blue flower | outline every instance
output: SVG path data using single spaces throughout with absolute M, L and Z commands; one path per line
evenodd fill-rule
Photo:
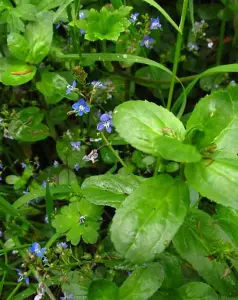
M 3 164 L 1 162 L 0 164 L 0 170 L 4 169 L 3 168 Z
M 79 101 L 73 104 L 72 107 L 74 111 L 77 114 L 75 115 L 82 116 L 85 112 L 85 114 L 89 112 L 90 112 L 90 108 L 87 104 L 84 99 L 79 99 Z
M 152 18 L 151 17 L 150 28 L 151 30 L 162 29 L 162 24 L 161 26 L 160 21 L 158 17 L 156 19 Z
M 27 167 L 26 163 L 22 162 L 21 163 L 21 167 L 24 169 L 28 168 Z
M 139 13 L 135 13 L 130 16 L 130 20 L 133 24 L 134 23 L 136 22 L 139 15 Z
M 44 255 L 45 250 L 46 252 L 46 248 L 41 248 L 41 246 L 36 242 L 34 242 L 31 247 L 28 248 L 31 253 L 36 255 L 38 257 L 43 257 Z
M 58 29 L 63 23 L 61 20 L 59 23 L 55 25 L 55 28 Z
M 21 273 L 20 269 L 16 269 L 17 273 L 19 277 L 17 281 L 17 282 L 21 282 L 24 278 L 25 280 L 25 282 L 28 286 L 29 284 L 29 276 L 28 278 L 25 274 Z
M 86 18 L 85 17 L 85 14 L 82 12 L 79 13 L 79 18 L 82 19 Z
M 99 88 L 103 89 L 107 88 L 102 82 L 98 81 L 93 81 L 92 83 L 91 81 L 91 86 L 92 84 L 94 88 Z
M 73 300 L 73 294 L 69 294 L 68 297 L 66 292 L 63 292 L 64 296 L 65 297 L 60 297 L 60 300 Z
M 155 43 L 155 40 L 149 36 L 147 34 L 140 43 L 140 46 L 144 46 L 149 49 L 150 48 L 153 46 L 151 45 Z
M 77 162 L 74 167 L 75 170 L 78 171 L 80 167 L 80 166 Z
M 111 133 L 112 129 L 112 118 L 109 114 L 105 113 L 106 114 L 102 114 L 100 118 L 100 121 L 97 126 L 97 130 L 101 131 L 105 129 L 109 133 Z
M 53 165 L 56 169 L 59 165 L 59 163 L 56 159 L 53 164 Z
M 48 215 L 45 215 L 44 222 L 48 224 L 49 222 L 49 220 Z
M 74 80 L 72 84 L 73 85 L 69 85 L 69 83 L 67 86 L 66 95 L 70 94 L 76 87 L 76 81 Z
M 188 51 L 192 52 L 193 51 L 198 51 L 199 49 L 198 45 L 196 43 L 190 42 L 187 44 L 188 50 Z
M 58 244 L 57 242 L 57 247 L 60 248 L 67 249 L 68 248 L 68 244 L 65 242 L 59 242 Z
M 41 188 L 42 186 L 42 188 L 46 188 L 46 181 L 43 181 L 42 184 Z
M 72 150 L 75 151 L 80 151 L 80 147 L 81 143 L 80 141 L 76 142 L 71 142 Z
M 86 31 L 82 29 L 80 29 L 80 32 L 83 36 L 86 32 Z

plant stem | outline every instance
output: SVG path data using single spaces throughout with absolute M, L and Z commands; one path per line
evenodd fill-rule
M 107 139 L 103 132 L 101 132 L 101 135 L 106 144 L 106 145 L 111 151 L 122 165 L 124 167 L 128 170 L 128 167 L 125 163 L 121 158 L 117 152 L 118 151 L 115 151 L 113 147 L 112 147 L 110 143 Z
M 181 18 L 179 27 L 180 31 L 178 33 L 176 45 L 175 55 L 173 67 L 173 74 L 170 86 L 169 94 L 168 98 L 167 109 L 170 110 L 171 106 L 174 88 L 175 83 L 176 79 L 177 72 L 180 56 L 182 41 L 182 35 L 184 27 L 186 16 L 187 8 L 188 4 L 188 0 L 184 0 L 183 2 L 183 6 Z
M 220 29 L 220 33 L 218 49 L 217 54 L 216 61 L 216 65 L 220 65 L 221 63 L 222 53 L 223 55 L 224 41 L 225 32 L 226 22 L 226 15 L 227 10 L 225 6 L 223 13 L 221 25 Z M 226 6 L 228 1 L 226 0 L 225 4 Z
M 15 288 L 12 292 L 8 297 L 7 300 L 13 299 L 12 298 L 16 293 L 23 283 L 24 282 L 19 282 Z
M 47 249 L 51 247 L 51 246 L 61 235 L 62 234 L 55 233 L 46 244 L 45 247 L 46 249 L 47 247 Z
M 158 173 L 159 168 L 161 161 L 161 157 L 159 156 L 157 156 L 156 159 L 154 171 L 153 176 L 156 176 Z

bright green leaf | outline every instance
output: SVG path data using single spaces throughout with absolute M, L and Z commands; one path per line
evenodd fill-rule
M 136 100 L 138 101 L 128 101 L 115 108 L 113 115 L 113 121 L 117 131 L 123 139 L 124 139 L 136 148 L 142 151 L 156 156 L 159 155 L 167 159 L 182 162 L 191 162 L 200 160 L 200 155 L 197 151 L 194 146 L 185 144 L 183 142 L 185 130 L 183 125 L 180 120 L 176 118 L 173 114 L 166 109 L 151 102 Z
M 164 271 L 163 266 L 158 263 L 154 262 L 149 264 L 145 266 L 139 267 L 134 271 L 132 273 L 124 282 L 120 288 L 120 300 L 145 300 L 152 296 L 160 287 L 163 281 L 164 277 Z
M 179 294 L 181 298 L 181 300 L 195 300 L 199 299 L 208 300 L 218 300 L 218 296 L 214 290 L 208 285 L 202 282 L 191 282 L 187 284 L 186 284 L 179 288 Z
M 116 284 L 110 281 L 104 279 L 100 279 L 100 280 L 93 281 L 89 287 L 88 294 L 88 300 L 118 300 L 119 298 L 119 290 Z
M 183 222 L 186 215 L 189 204 L 189 194 L 187 186 L 181 182 L 172 178 L 168 175 L 161 175 L 148 180 L 144 183 L 125 199 L 121 207 L 117 210 L 112 222 L 111 231 L 111 238 L 115 246 L 116 250 L 128 260 L 135 263 L 153 260 L 156 254 L 163 252 Z
M 7 40 L 8 45 L 9 49 L 14 56 L 19 59 L 23 61 L 25 61 L 29 51 L 29 47 L 27 42 L 23 36 L 17 33 L 12 33 L 8 35 Z

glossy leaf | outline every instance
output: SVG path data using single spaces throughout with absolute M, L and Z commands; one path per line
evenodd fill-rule
M 211 156 L 211 158 L 202 160 L 198 163 L 193 163 L 185 165 L 185 175 L 189 184 L 203 196 L 207 198 L 223 205 L 238 209 L 238 184 L 237 186 L 238 178 L 238 159 L 237 155 L 230 154 L 227 152 L 217 152 Z
M 189 204 L 189 194 L 187 186 L 181 182 L 174 179 L 168 175 L 160 175 L 149 179 L 138 188 L 129 196 L 124 201 L 121 207 L 117 210 L 112 222 L 111 231 L 111 238 L 117 251 L 127 260 L 135 263 L 149 261 L 154 259 L 156 253 L 161 253 L 166 248 L 181 225 L 186 215 Z
M 117 131 L 123 139 L 124 139 L 136 148 L 142 151 L 156 156 L 159 155 L 167 159 L 182 162 L 192 162 L 200 160 L 200 155 L 194 146 L 185 144 L 183 142 L 185 131 L 182 123 L 170 112 L 164 108 L 153 103 L 145 101 L 140 101 L 129 101 L 122 104 L 115 108 L 113 115 L 113 121 Z
M 118 300 L 119 298 L 119 290 L 116 284 L 110 281 L 103 279 L 99 280 L 93 281 L 89 287 L 88 294 L 88 300 Z
M 209 215 L 202 211 L 194 209 L 190 212 L 173 240 L 173 243 L 178 253 L 191 264 L 194 269 L 206 280 L 206 282 L 223 295 L 238 295 L 238 284 L 237 280 L 232 272 L 227 276 L 223 276 L 229 267 L 227 263 L 218 260 L 212 256 L 215 253 L 219 254 L 219 249 L 224 249 L 225 245 L 230 248 L 230 238 L 223 232 L 219 226 Z
M 26 61 L 32 64 L 37 64 L 41 62 L 45 57 L 48 53 L 50 49 L 53 36 L 53 33 L 52 16 L 50 12 L 43 12 L 45 11 L 38 13 L 36 16 L 36 21 L 30 23 L 26 26 L 25 37 L 29 44 L 30 51 L 29 52 Z
M 140 182 L 139 178 L 131 175 L 125 175 L 119 174 L 115 175 L 109 174 L 93 176 L 86 179 L 81 186 L 82 192 L 85 198 L 92 203 L 99 205 L 105 205 L 115 207 L 115 208 L 119 207 L 126 197 L 130 194 L 138 187 Z
M 154 262 L 149 264 L 145 266 L 139 267 L 135 270 L 129 276 L 124 282 L 120 288 L 120 300 L 145 300 L 152 296 L 160 287 L 163 281 L 164 277 L 164 273 L 163 266 L 158 263 Z
M 179 288 L 179 294 L 181 298 L 181 300 L 195 300 L 199 299 L 208 300 L 218 300 L 218 296 L 214 290 L 208 285 L 202 282 L 191 282 L 187 284 L 186 284 Z
M 213 144 L 217 145 L 216 146 L 216 150 L 226 151 L 232 153 L 237 154 L 238 152 L 238 106 L 238 87 L 232 87 L 225 90 L 216 92 L 200 100 L 196 106 L 189 119 L 187 123 L 187 129 L 190 130 L 193 128 L 198 128 L 203 131 L 203 135 L 198 139 L 196 144 L 199 149 L 203 149 Z
M 7 38 L 7 42 L 9 49 L 14 56 L 19 59 L 23 61 L 25 61 L 27 56 L 29 52 L 29 47 L 27 42 L 25 38 L 21 35 L 17 33 L 10 33 Z

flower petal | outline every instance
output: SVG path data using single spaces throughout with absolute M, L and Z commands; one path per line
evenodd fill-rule
M 103 122 L 99 122 L 97 126 L 97 130 L 101 131 L 102 130 L 104 129 L 104 125 Z
M 100 118 L 101 123 L 102 122 L 105 122 L 109 120 L 110 120 L 110 119 L 109 115 L 105 113 L 106 114 L 102 114 Z

